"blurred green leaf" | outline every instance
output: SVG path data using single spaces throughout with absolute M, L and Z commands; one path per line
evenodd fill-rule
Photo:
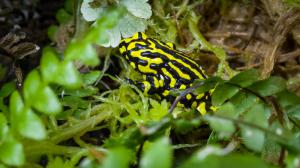
M 222 105 L 225 101 L 229 99 L 237 93 L 238 93 L 239 89 L 238 87 L 230 85 L 231 84 L 224 83 L 219 85 L 218 85 L 212 95 L 212 102 L 213 106 L 218 106 Z
M 237 115 L 241 114 L 250 108 L 255 102 L 259 100 L 259 98 L 253 94 L 252 93 L 244 92 L 238 92 L 237 94 L 230 99 L 230 101 L 235 107 L 235 111 L 237 114 Z
M 94 70 L 96 71 L 91 71 L 85 74 L 81 74 L 81 76 L 82 80 L 85 85 L 91 85 L 96 82 L 99 77 L 102 73 L 103 72 L 99 71 Z
M 59 67 L 60 65 L 59 60 L 54 52 L 52 48 L 48 47 L 45 47 L 43 50 L 42 54 L 41 63 L 41 74 L 43 78 L 43 82 L 44 80 L 46 83 L 55 81 L 55 79 L 57 76 L 59 71 Z
M 278 101 L 281 106 L 281 107 L 286 108 L 291 106 L 300 104 L 300 97 L 295 94 L 288 91 L 289 90 L 285 90 L 281 92 L 276 95 Z
M 261 168 L 269 168 L 274 167 L 269 165 L 265 163 L 259 158 L 254 155 L 245 153 L 241 154 L 233 153 L 235 154 L 226 154 L 222 149 L 215 147 L 211 146 L 207 146 L 192 155 L 192 157 L 185 162 L 183 163 L 185 164 L 180 165 L 179 168 L 198 168 L 202 167 L 207 168 L 242 168 L 240 167 L 247 168 L 254 168 L 252 167 Z
M 12 166 L 20 166 L 24 164 L 25 162 L 25 158 L 22 144 L 17 141 L 11 137 L 11 134 L 8 138 L 0 144 L 0 161 L 1 161 L 6 164 Z
M 60 66 L 58 70 L 57 75 L 55 79 L 55 82 L 64 86 L 68 88 L 74 89 L 79 87 L 83 84 L 82 83 L 79 72 L 77 70 L 75 67 L 73 62 L 67 61 L 63 61 Z
M 147 2 L 149 0 L 121 0 L 120 3 L 125 6 L 130 13 L 139 18 L 148 19 L 150 18 L 152 14 L 151 7 Z
M 71 15 L 64 9 L 59 9 L 57 13 L 56 14 L 56 18 L 60 24 L 65 24 L 69 22 L 71 20 L 72 16 L 73 15 Z
M 118 148 L 110 149 L 107 154 L 106 158 L 104 160 L 102 166 L 101 164 L 101 168 L 129 168 L 129 163 L 131 160 L 133 156 L 133 152 L 125 148 L 121 147 Z
M 7 136 L 9 129 L 7 125 L 7 121 L 6 118 L 3 113 L 0 113 L 0 146 L 1 144 L 1 143 Z
M 212 116 L 206 115 L 208 116 L 204 116 L 205 118 L 208 122 L 211 128 L 218 133 L 220 137 L 227 137 L 227 138 L 232 135 L 235 131 L 235 126 L 233 122 L 228 120 Z M 218 109 L 215 113 L 216 115 L 225 117 L 235 119 L 238 117 L 237 113 L 235 112 L 235 108 L 231 103 L 227 103 L 218 108 L 220 109 Z
M 25 108 L 23 112 L 22 110 L 22 118 L 19 118 L 18 127 L 18 129 L 19 133 L 25 137 L 26 137 L 37 140 L 41 140 L 46 138 L 46 130 L 44 125 L 40 118 L 29 108 Z
M 172 166 L 172 159 L 173 161 L 172 155 L 173 151 L 171 146 L 167 137 L 163 137 L 156 140 L 151 144 L 148 145 L 146 151 L 145 149 L 141 159 L 140 166 L 140 167 L 145 168 L 158 168 L 156 167 L 165 168 L 171 168 Z
M 83 41 L 72 41 L 67 48 L 65 53 L 67 61 L 72 60 L 78 60 L 85 64 L 86 65 L 91 66 L 95 66 L 99 64 L 99 61 L 97 53 L 95 49 L 91 44 L 82 42 Z M 92 42 L 93 41 L 89 42 L 92 43 Z
M 250 149 L 255 150 L 253 151 L 260 152 L 262 149 L 264 144 L 265 138 L 264 132 L 261 131 L 247 126 L 241 125 L 241 134 L 243 143 Z
M 222 83 L 224 81 L 219 77 L 213 77 L 203 80 L 195 80 L 195 83 L 194 81 L 193 85 L 197 85 L 197 83 L 199 83 L 203 82 L 203 85 L 199 86 L 201 87 L 196 88 L 194 92 L 192 92 L 198 95 L 200 94 L 208 91 L 215 88 L 218 83 Z
M 74 65 L 71 61 L 66 61 L 60 62 L 57 57 L 53 50 L 51 48 L 47 48 L 43 50 L 43 55 L 41 61 L 41 71 L 43 79 L 46 82 L 53 82 L 64 86 L 68 88 L 78 88 L 81 84 L 81 80 L 78 72 Z
M 253 83 L 252 85 L 248 87 L 248 88 L 256 93 L 260 94 L 262 96 L 269 96 L 278 93 L 282 91 L 286 88 L 286 84 L 285 80 L 279 77 L 270 77 L 270 78 Z
M 91 102 L 82 99 L 78 97 L 72 96 L 66 96 L 62 98 L 62 102 L 64 106 L 68 106 L 72 108 L 72 109 L 76 109 L 80 108 L 84 109 L 88 108 L 88 107 L 90 103 Z
M 242 87 L 246 87 L 249 86 L 255 82 L 259 80 L 259 72 L 255 69 L 252 69 L 248 70 L 241 72 L 237 75 L 233 77 L 233 78 L 228 81 L 231 83 L 236 84 Z
M 265 136 L 264 132 L 253 127 L 247 126 L 240 124 L 241 130 L 241 136 L 242 134 L 243 141 L 247 147 L 255 151 L 256 151 L 260 152 L 262 149 L 265 142 Z M 258 126 L 260 126 L 264 128 L 267 128 L 268 124 L 268 116 L 270 115 L 268 111 L 266 110 L 265 109 L 264 105 L 260 103 L 256 103 L 244 116 L 244 120 Z
M 73 13 L 74 1 L 75 0 L 65 0 L 64 6 L 65 10 L 69 13 Z
M 8 96 L 16 89 L 15 82 L 11 81 L 13 82 L 6 83 L 4 84 L 0 91 L 0 97 L 4 97 L 3 98 Z
M 55 94 L 50 87 L 41 82 L 41 80 L 39 74 L 37 70 L 34 70 L 30 72 L 25 80 L 24 85 L 24 95 L 26 104 L 32 106 L 36 109 L 43 113 L 48 114 L 55 114 L 59 113 L 62 109 L 62 108 L 58 99 Z
M 84 19 L 87 21 L 94 21 L 98 19 L 105 11 L 104 6 L 103 7 L 99 6 L 95 7 L 97 6 L 93 6 L 90 4 L 94 1 L 92 0 L 83 0 L 82 5 L 81 3 L 81 8 L 80 10 Z
M 55 39 L 55 33 L 57 32 L 58 28 L 58 26 L 52 25 L 48 28 L 47 32 L 48 38 L 52 40 L 53 42 Z
M 289 108 L 287 108 L 287 112 L 286 112 L 289 117 L 299 122 L 300 120 L 300 105 L 297 105 L 293 106 Z
M 65 92 L 68 96 L 69 95 L 77 97 L 85 97 L 94 95 L 98 93 L 98 88 L 90 86 L 86 86 L 88 87 L 84 87 L 76 90 L 68 90 Z
M 38 116 L 32 112 L 32 111 L 29 107 L 25 107 L 23 102 L 18 92 L 16 91 L 11 95 L 10 102 L 11 123 L 15 131 L 16 131 L 20 134 L 26 137 L 38 140 L 44 139 L 46 136 L 46 130 L 42 122 Z
M 190 131 L 196 127 L 198 127 L 201 123 L 199 119 L 197 118 L 195 118 L 191 120 L 183 119 L 181 119 L 175 120 L 175 131 L 178 133 L 188 133 L 186 132 Z

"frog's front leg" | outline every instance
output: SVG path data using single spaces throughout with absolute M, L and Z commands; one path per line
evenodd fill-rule
M 143 75 L 143 80 L 145 81 L 140 82 L 136 82 L 130 79 L 127 79 L 127 80 L 129 83 L 134 85 L 140 89 L 143 93 L 147 95 L 147 94 L 152 95 L 160 92 L 160 83 L 161 83 L 158 77 L 157 76 L 149 75 Z

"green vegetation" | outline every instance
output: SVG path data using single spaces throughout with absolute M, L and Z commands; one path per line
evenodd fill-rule
M 229 64 L 225 50 L 222 46 L 208 42 L 198 26 L 202 16 L 195 12 L 195 7 L 205 2 L 199 1 L 182 1 L 154 0 L 152 4 L 145 0 L 109 0 L 101 1 L 85 0 L 81 1 L 65 0 L 65 7 L 57 11 L 56 18 L 59 24 L 48 27 L 48 37 L 57 45 L 62 44 L 55 40 L 60 28 L 72 23 L 76 30 L 71 34 L 65 48 L 49 46 L 43 48 L 40 65 L 26 75 L 22 89 L 17 89 L 14 80 L 3 85 L 0 90 L 0 168 L 16 166 L 33 167 L 42 167 L 41 160 L 46 160 L 46 168 L 98 167 L 109 168 L 121 168 L 132 167 L 153 168 L 157 167 L 168 168 L 172 167 L 189 168 L 193 167 L 228 168 L 247 167 L 251 168 L 286 167 L 291 168 L 300 166 L 300 98 L 288 88 L 288 81 L 279 76 L 262 77 L 259 70 L 252 68 L 239 72 Z M 194 87 L 178 94 L 178 99 L 188 93 L 200 94 L 213 89 L 212 103 L 218 110 L 203 116 L 194 109 L 180 108 L 174 103 L 145 96 L 134 86 L 127 83 L 124 78 L 130 76 L 138 79 L 138 74 L 128 67 L 116 48 L 121 38 L 130 36 L 139 31 L 146 31 L 151 36 L 176 43 L 182 48 L 196 52 L 200 49 L 215 55 L 219 62 L 216 74 L 205 80 L 196 81 Z M 113 58 L 120 60 L 116 65 L 121 73 L 112 75 L 107 71 Z M 185 36 L 180 30 L 184 26 L 192 40 L 188 43 L 179 42 L 178 36 Z M 166 14 L 172 12 L 162 9 L 168 3 L 175 5 L 172 17 Z M 287 1 L 288 7 L 293 4 L 299 4 L 299 1 Z M 107 83 L 113 83 L 107 87 Z

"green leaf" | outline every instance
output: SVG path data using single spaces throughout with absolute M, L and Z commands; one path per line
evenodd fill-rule
M 56 14 L 56 18 L 60 24 L 64 24 L 68 23 L 71 19 L 72 17 L 67 11 L 63 9 L 59 9 L 57 13 Z
M 26 137 L 37 140 L 41 140 L 46 138 L 46 130 L 44 125 L 39 117 L 29 108 L 25 108 L 22 115 L 22 118 L 19 118 L 18 127 L 18 132 L 25 137 Z
M 47 162 L 49 163 L 47 165 L 46 168 L 74 168 L 70 163 L 70 161 L 63 160 L 61 157 L 55 157 L 55 158 Z
M 118 148 L 110 149 L 107 154 L 107 156 L 103 162 L 101 168 L 127 168 L 129 167 L 129 163 L 131 159 L 133 156 L 131 151 L 125 148 L 121 147 Z
M 204 80 L 195 80 L 195 82 L 193 84 L 193 86 L 198 84 L 196 83 L 200 83 L 203 82 L 203 85 L 199 86 L 201 87 L 196 88 L 194 92 L 192 92 L 198 95 L 200 94 L 208 91 L 215 88 L 217 84 L 223 82 L 223 80 L 219 77 L 212 77 Z
M 1 144 L 1 143 L 7 136 L 9 129 L 7 125 L 7 121 L 6 118 L 3 113 L 0 113 L 0 146 Z
M 249 148 L 255 151 L 260 152 L 262 149 L 264 145 L 265 141 L 265 137 L 264 133 L 260 130 L 253 127 L 247 126 L 240 124 L 241 129 L 241 133 L 243 140 L 244 144 Z M 244 120 L 258 126 L 265 128 L 267 128 L 268 124 L 268 115 L 270 115 L 270 113 L 266 110 L 265 109 L 264 105 L 260 103 L 256 103 L 244 116 Z
M 0 93 L 0 97 L 4 97 L 3 98 L 8 96 L 16 89 L 15 82 L 11 81 L 13 82 L 5 83 L 4 86 L 1 88 Z
M 164 117 L 164 116 L 169 113 L 168 112 L 169 107 L 167 102 L 166 101 L 166 100 L 161 101 L 160 103 L 152 99 L 150 99 L 150 103 L 152 106 L 152 107 L 149 111 L 150 118 L 155 121 L 157 121 Z
M 121 33 L 124 38 L 131 37 L 134 33 L 139 32 L 144 32 L 146 28 L 146 21 L 143 19 L 141 19 L 131 15 L 132 14 L 127 14 L 119 21 L 119 25 Z
M 120 3 L 125 6 L 130 13 L 139 18 L 148 19 L 150 18 L 152 14 L 151 7 L 147 2 L 149 0 L 122 0 Z
M 238 92 L 237 94 L 230 99 L 230 101 L 235 107 L 235 111 L 237 114 L 237 115 L 241 114 L 250 108 L 253 104 L 259 100 L 260 99 L 251 93 L 245 92 Z
M 290 106 L 296 105 L 300 104 L 300 97 L 295 94 L 288 91 L 289 90 L 285 90 L 281 92 L 276 95 L 277 97 L 277 99 L 281 107 L 286 108 Z
M 108 36 L 108 40 L 106 41 L 101 42 L 103 43 L 96 43 L 105 47 L 117 47 L 121 40 L 121 35 L 119 26 L 117 26 L 112 29 L 106 30 L 106 35 Z
M 69 13 L 73 13 L 74 1 L 75 0 L 65 0 L 64 6 L 65 10 Z
M 234 125 L 233 122 L 228 120 L 212 116 L 206 115 L 208 116 L 204 116 L 207 121 L 208 121 L 211 128 L 218 133 L 220 137 L 230 137 L 235 131 L 236 130 Z M 215 112 L 216 115 L 221 116 L 228 118 L 236 119 L 238 116 L 233 105 L 231 103 L 227 103 L 223 105 Z
M 261 95 L 262 96 L 268 96 L 273 95 L 282 91 L 286 88 L 286 81 L 283 79 L 279 77 L 270 77 L 270 78 L 253 83 L 249 88 L 251 90 Z
M 264 145 L 265 137 L 264 133 L 262 131 L 255 129 L 251 127 L 245 126 L 240 126 L 241 128 L 241 134 L 243 143 L 250 149 L 254 150 L 255 151 L 260 152 L 262 149 Z
M 254 168 L 252 167 L 259 168 L 269 168 L 273 167 L 263 162 L 263 160 L 258 157 L 254 155 L 245 153 L 241 154 L 235 153 L 226 155 L 225 151 L 219 148 L 208 146 L 197 152 L 187 161 L 178 168 L 232 168 Z
M 235 76 L 231 79 L 228 81 L 231 83 L 236 84 L 242 87 L 246 87 L 249 86 L 255 82 L 259 80 L 259 72 L 255 69 L 249 69 L 251 70 L 247 70 L 242 72 Z
M 299 122 L 300 120 L 300 105 L 297 105 L 287 108 L 287 112 L 286 112 L 289 117 L 290 118 L 291 118 Z
M 31 109 L 27 107 L 25 107 L 20 95 L 16 90 L 11 96 L 10 100 L 10 104 L 11 122 L 13 129 L 19 133 L 20 134 L 26 137 L 38 140 L 44 139 L 46 136 L 46 131 L 44 126 L 42 122 L 37 115 L 33 113 Z
M 172 152 L 173 154 L 172 148 L 167 137 L 163 137 L 158 139 L 148 146 L 148 147 L 144 152 L 141 159 L 140 167 L 147 168 L 158 168 L 156 167 L 165 168 L 171 168 L 172 166 Z
M 88 87 L 84 87 L 76 90 L 66 90 L 65 94 L 77 97 L 85 97 L 94 95 L 98 93 L 99 92 L 98 88 L 90 86 L 86 86 Z
M 104 7 L 96 6 L 98 7 L 94 6 L 93 6 L 90 4 L 94 2 L 94 0 L 83 0 L 81 7 L 81 10 L 80 8 L 83 18 L 87 21 L 94 21 L 98 19 L 103 14 L 105 10 L 104 11 Z
M 229 99 L 237 93 L 238 93 L 239 89 L 238 87 L 230 85 L 231 84 L 224 83 L 219 85 L 218 85 L 212 95 L 212 102 L 213 106 L 218 106 L 222 105 L 225 101 Z
M 99 64 L 99 61 L 98 56 L 96 51 L 91 44 L 88 43 L 83 41 L 72 41 L 67 48 L 65 53 L 66 57 L 66 61 L 74 60 L 78 60 L 80 61 L 86 65 L 91 66 L 95 66 Z M 89 42 L 92 43 L 92 42 L 93 41 Z
M 60 64 L 59 60 L 56 55 L 54 49 L 50 48 L 51 47 L 47 47 L 43 49 L 41 61 L 41 74 L 43 78 L 43 82 L 44 80 L 46 83 L 55 81 L 55 78 L 59 75 L 61 75 L 57 73 L 59 72 L 60 74 L 59 69 Z
M 55 114 L 59 113 L 62 109 L 62 108 L 58 99 L 55 94 L 51 89 L 50 87 L 42 83 L 39 74 L 37 70 L 34 70 L 30 72 L 25 80 L 24 85 L 24 95 L 26 104 L 33 107 L 43 113 L 48 114 Z
M 195 118 L 191 120 L 183 119 L 181 119 L 175 120 L 175 131 L 178 133 L 182 133 L 184 134 L 192 130 L 197 127 L 201 124 L 200 120 L 197 118 Z
M 10 137 L 5 140 L 0 146 L 0 161 L 1 161 L 6 164 L 12 166 L 20 166 L 24 164 L 25 160 L 25 158 L 22 144 L 17 141 L 11 137 L 11 134 Z
M 81 76 L 82 80 L 85 85 L 91 85 L 97 81 L 99 77 L 102 73 L 101 71 L 91 71 L 85 74 L 81 74 Z
M 57 32 L 58 28 L 58 26 L 52 25 L 48 28 L 47 32 L 48 38 L 52 40 L 53 42 L 55 39 L 55 33 Z
M 57 76 L 55 78 L 55 82 L 64 86 L 68 88 L 74 89 L 75 88 L 79 88 L 82 84 L 82 83 L 79 72 L 77 70 L 75 67 L 73 62 L 69 61 L 63 61 L 60 66 L 58 70 Z

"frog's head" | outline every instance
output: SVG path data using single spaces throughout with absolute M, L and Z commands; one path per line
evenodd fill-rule
M 137 43 L 141 43 L 145 44 L 145 42 L 147 39 L 148 38 L 145 33 L 141 32 L 139 32 L 135 33 L 132 37 L 125 38 L 122 40 L 121 41 L 119 45 L 119 50 L 122 55 L 125 56 L 129 54 L 131 53 L 129 52 L 135 48 Z M 147 46 L 143 45 L 145 49 L 145 47 Z
M 156 46 L 160 46 L 159 48 L 163 50 L 166 48 L 170 50 L 175 50 L 175 45 L 172 43 L 165 43 L 155 39 L 147 37 L 147 36 L 145 33 L 141 32 L 136 32 L 132 37 L 126 38 L 121 41 L 119 45 L 119 50 L 122 55 L 125 56 L 126 59 L 129 59 L 126 57 L 138 57 L 134 54 L 137 53 L 134 51 L 155 51 L 158 47 Z

